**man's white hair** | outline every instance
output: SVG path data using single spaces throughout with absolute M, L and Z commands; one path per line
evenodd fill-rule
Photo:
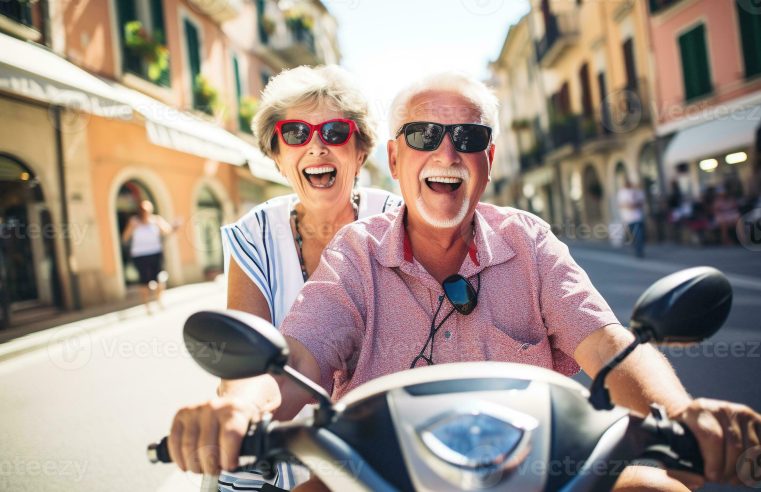
M 409 104 L 417 96 L 428 92 L 437 91 L 455 93 L 470 101 L 476 109 L 480 112 L 482 124 L 492 127 L 492 142 L 496 139 L 499 132 L 498 115 L 499 102 L 494 92 L 482 82 L 470 75 L 457 71 L 448 71 L 429 75 L 413 83 L 400 91 L 396 96 L 391 104 L 389 122 L 389 131 L 392 139 L 404 123 L 408 121 L 410 111 Z

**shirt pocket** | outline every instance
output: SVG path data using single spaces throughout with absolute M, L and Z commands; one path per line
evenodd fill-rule
M 532 334 L 532 338 L 526 341 L 515 338 L 508 332 L 509 328 L 504 328 L 497 326 L 491 325 L 486 327 L 485 336 L 482 341 L 486 360 L 527 364 L 552 369 L 553 363 L 551 346 L 547 334 Z

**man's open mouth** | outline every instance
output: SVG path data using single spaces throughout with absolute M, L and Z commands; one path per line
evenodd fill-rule
M 336 168 L 331 166 L 320 166 L 318 167 L 311 167 L 303 170 L 303 174 L 309 183 L 316 188 L 330 188 L 335 183 L 337 172 Z
M 456 191 L 461 185 L 463 181 L 461 178 L 453 177 L 430 177 L 425 179 L 425 182 L 429 189 L 438 193 L 448 193 Z

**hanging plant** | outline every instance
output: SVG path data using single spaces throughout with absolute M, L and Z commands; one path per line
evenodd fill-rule
M 274 20 L 267 16 L 262 17 L 262 27 L 265 33 L 270 36 L 274 34 L 276 29 L 276 24 Z
M 218 90 L 213 87 L 208 80 L 203 75 L 198 74 L 194 81 L 193 91 L 195 107 L 200 110 L 212 116 L 219 108 L 219 95 Z
M 169 51 L 163 42 L 161 33 L 157 32 L 151 35 L 147 32 L 140 21 L 130 21 L 125 24 L 125 46 L 136 55 L 144 59 L 147 63 L 147 74 L 149 79 L 154 82 L 159 81 L 169 68 Z
M 303 11 L 298 9 L 291 9 L 285 13 L 285 19 L 288 26 L 295 30 L 302 29 L 311 31 L 314 26 L 314 19 L 310 15 Z
M 252 97 L 242 97 L 239 102 L 239 111 L 240 127 L 247 132 L 251 133 L 251 122 L 259 107 L 259 100 Z

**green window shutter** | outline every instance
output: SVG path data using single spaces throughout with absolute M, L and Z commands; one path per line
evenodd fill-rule
M 193 106 L 198 107 L 200 103 L 199 103 L 195 88 L 196 88 L 196 78 L 200 73 L 200 68 L 201 64 L 200 57 L 200 43 L 197 28 L 185 18 L 184 22 L 184 26 L 188 56 L 191 81 L 191 85 L 193 89 Z
M 158 38 L 155 38 L 165 46 L 167 46 L 166 31 L 163 5 L 162 0 L 151 0 L 150 5 L 152 23 L 154 32 L 152 34 Z M 160 85 L 167 87 L 171 86 L 170 81 L 169 65 L 166 69 L 161 71 L 160 77 L 156 82 Z
M 745 73 L 746 77 L 750 77 L 761 74 L 761 16 L 750 12 L 742 5 L 741 0 L 737 0 L 737 9 L 741 34 L 743 52 L 745 64 Z
M 125 27 L 128 22 L 139 20 L 137 14 L 136 9 L 135 0 L 118 0 L 116 3 L 118 7 L 118 11 L 120 35 L 122 50 L 123 70 L 139 74 L 142 73 L 142 64 L 140 56 L 125 47 Z
M 685 92 L 685 100 L 689 101 L 697 97 L 710 93 L 712 89 L 704 25 L 700 25 L 679 37 L 679 43 L 681 55 Z
M 236 88 L 236 96 L 239 101 L 243 95 L 241 79 L 239 65 L 237 57 L 233 57 L 233 65 L 234 73 Z

